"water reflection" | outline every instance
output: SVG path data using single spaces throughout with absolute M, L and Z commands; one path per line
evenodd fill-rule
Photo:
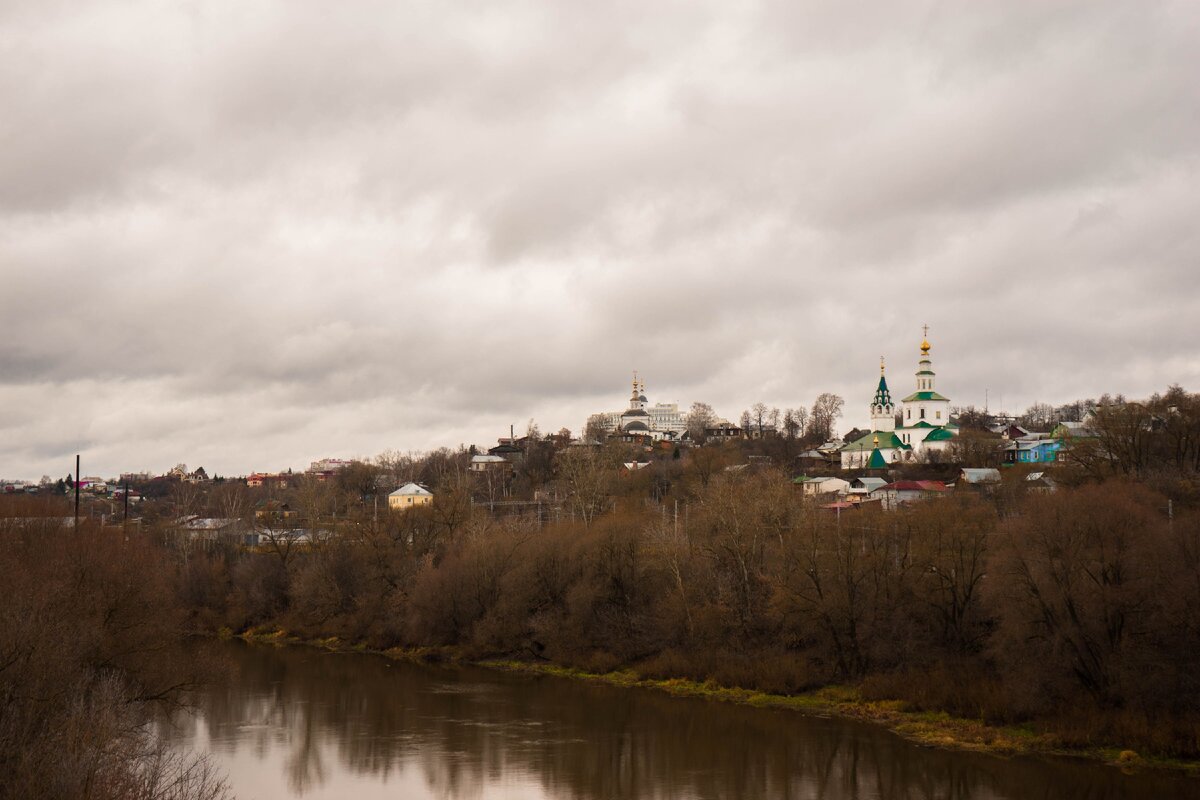
M 1078 763 L 999 759 L 918 748 L 872 725 L 674 698 L 654 692 L 618 689 L 549 678 L 389 662 L 372 656 L 330 654 L 302 648 L 280 649 L 214 642 L 234 663 L 229 680 L 198 697 L 199 714 L 173 720 L 181 743 L 212 752 L 228 771 L 238 797 L 397 797 L 464 798 L 505 797 L 604 800 L 631 798 L 809 798 L 861 800 L 1085 798 L 1093 800 L 1200 796 L 1196 782 L 1162 775 L 1125 776 L 1116 770 Z

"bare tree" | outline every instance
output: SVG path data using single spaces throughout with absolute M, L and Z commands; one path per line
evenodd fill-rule
M 814 402 L 812 407 L 808 430 L 808 434 L 810 438 L 824 442 L 830 440 L 836 436 L 836 420 L 841 416 L 844 403 L 843 397 L 830 393 L 821 393 Z
M 598 443 L 602 444 L 607 440 L 609 433 L 602 420 L 600 415 L 592 415 L 586 422 L 583 438 L 586 443 Z
M 685 421 L 689 435 L 694 442 L 701 444 L 705 443 L 707 439 L 707 429 L 713 426 L 716 421 L 716 415 L 711 405 L 701 402 L 694 402 L 686 416 Z
M 769 412 L 768 407 L 760 401 L 754 404 L 751 409 L 752 421 L 755 427 L 757 436 L 761 438 L 764 432 L 764 428 Z
M 611 492 L 614 470 L 607 453 L 602 448 L 586 447 L 570 448 L 557 459 L 558 473 L 565 484 L 573 507 L 579 514 L 584 525 L 588 526 L 603 509 Z

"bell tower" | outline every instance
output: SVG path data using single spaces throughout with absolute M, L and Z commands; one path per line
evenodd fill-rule
M 891 432 L 895 430 L 895 409 L 885 377 L 885 363 L 882 356 L 880 362 L 880 376 L 878 386 L 871 405 L 871 412 L 872 430 L 876 432 Z

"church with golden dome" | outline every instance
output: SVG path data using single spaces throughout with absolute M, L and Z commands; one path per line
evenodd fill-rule
M 879 381 L 871 405 L 872 431 L 845 445 L 841 451 L 842 469 L 880 469 L 894 463 L 914 461 L 930 453 L 946 450 L 958 430 L 950 417 L 950 400 L 935 390 L 936 375 L 932 368 L 927 325 L 920 347 L 920 358 L 915 376 L 915 391 L 902 399 L 898 410 L 892 399 L 886 379 L 884 362 L 881 357 Z

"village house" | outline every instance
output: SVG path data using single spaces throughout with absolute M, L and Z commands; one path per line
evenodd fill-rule
M 1002 480 L 1000 471 L 994 468 L 963 468 L 959 473 L 958 483 L 975 488 L 983 489 L 999 485 Z
M 388 495 L 389 508 L 396 510 L 404 510 L 432 503 L 434 496 L 431 492 L 415 483 L 410 482 Z
M 871 493 L 872 500 L 877 496 L 882 500 L 883 509 L 892 510 L 910 503 L 934 497 L 944 496 L 951 490 L 945 484 L 938 481 L 924 480 L 917 481 L 911 480 L 902 480 L 887 484 Z
M 851 502 L 859 502 L 867 498 L 873 492 L 881 488 L 887 484 L 888 480 L 878 477 L 857 477 L 851 479 L 845 493 Z
M 1011 441 L 1005 445 L 1003 452 L 1003 463 L 1007 465 L 1029 463 L 1045 463 L 1060 460 L 1061 456 L 1062 441 L 1058 439 L 1044 438 L 1025 438 Z
M 477 454 L 472 457 L 468 469 L 474 473 L 498 473 L 505 474 L 513 471 L 513 465 L 502 456 L 489 454 Z
M 805 496 L 817 496 L 833 494 L 843 494 L 848 490 L 850 483 L 845 479 L 834 477 L 814 477 L 801 480 L 797 479 L 796 483 L 800 486 Z

